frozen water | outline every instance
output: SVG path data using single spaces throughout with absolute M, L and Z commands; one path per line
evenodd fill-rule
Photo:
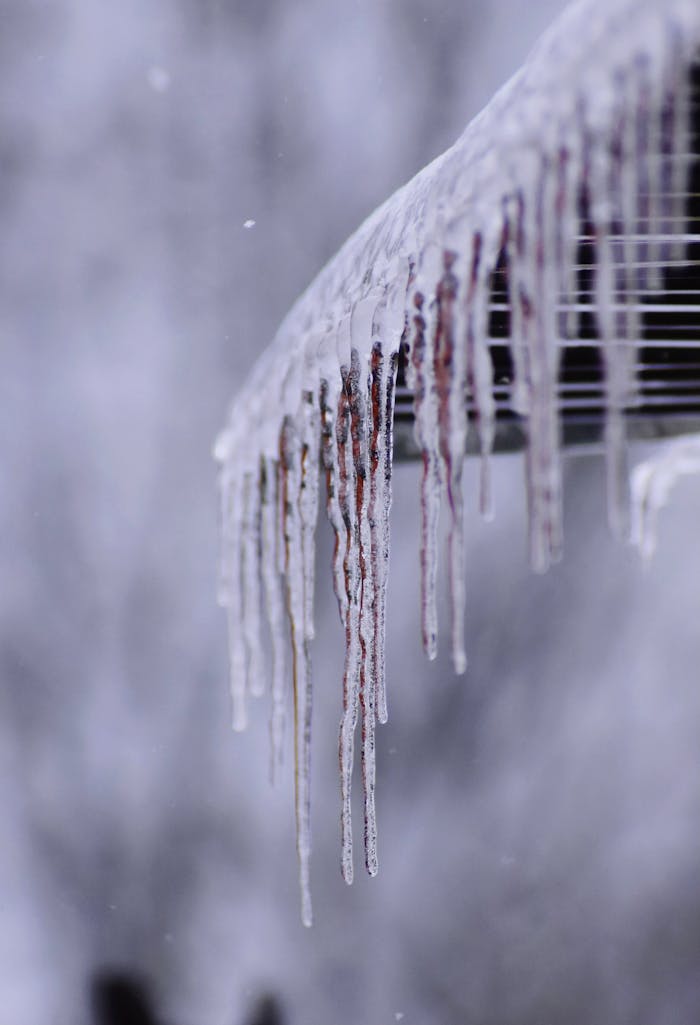
M 450 148 L 380 207 L 349 240 L 293 307 L 235 403 L 215 449 L 221 468 L 224 549 L 220 598 L 228 610 L 234 728 L 245 726 L 247 694 L 260 690 L 260 587 L 253 577 L 262 572 L 272 642 L 273 766 L 280 759 L 283 650 L 276 572 L 283 574 L 291 636 L 294 690 L 296 809 L 303 920 L 309 923 L 311 677 L 309 643 L 313 636 L 314 531 L 317 512 L 320 456 L 326 484 L 326 509 L 335 537 L 333 580 L 346 642 L 340 739 L 342 872 L 348 883 L 353 879 L 351 788 L 357 724 L 361 721 L 366 867 L 377 872 L 375 806 L 375 718 L 385 722 L 384 622 L 388 564 L 393 388 L 400 350 L 414 398 L 415 434 L 422 455 L 420 552 L 423 644 L 429 658 L 436 657 L 438 638 L 436 591 L 440 511 L 447 499 L 452 656 L 457 672 L 465 670 L 464 628 L 465 590 L 461 471 L 467 438 L 466 397 L 470 398 L 482 461 L 481 510 L 491 515 L 488 461 L 494 439 L 493 369 L 488 344 L 489 288 L 499 259 L 505 261 L 512 367 L 510 407 L 523 417 L 528 441 L 525 464 L 532 566 L 543 572 L 562 551 L 562 497 L 557 390 L 561 341 L 574 327 L 579 218 L 585 213 L 595 255 L 592 301 L 604 363 L 606 406 L 605 441 L 610 525 L 619 533 L 627 532 L 629 498 L 623 412 L 635 399 L 634 346 L 638 293 L 660 285 L 653 265 L 675 253 L 667 238 L 682 217 L 683 161 L 672 157 L 687 152 L 688 66 L 700 39 L 700 7 L 695 0 L 579 0 L 552 26 L 524 66 Z M 666 468 L 636 472 L 635 485 L 644 522 L 652 519 L 673 475 L 697 458 L 683 453 Z
M 667 504 L 672 487 L 682 476 L 700 473 L 700 437 L 696 435 L 675 440 L 662 447 L 654 456 L 638 464 L 634 469 L 631 476 L 632 506 L 632 539 L 645 559 L 650 559 L 656 549 L 658 512 Z

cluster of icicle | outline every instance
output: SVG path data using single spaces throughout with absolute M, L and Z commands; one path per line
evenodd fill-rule
M 461 476 L 468 426 L 465 399 L 469 395 L 483 459 L 481 507 L 490 509 L 488 461 L 496 426 L 488 336 L 489 283 L 500 254 L 506 260 L 512 365 L 511 406 L 523 418 L 528 438 L 526 473 L 532 564 L 540 572 L 560 555 L 562 514 L 557 383 L 560 346 L 570 329 L 577 288 L 576 253 L 581 198 L 585 197 L 595 250 L 594 310 L 606 368 L 606 442 L 611 523 L 621 529 L 626 520 L 628 487 L 622 412 L 635 395 L 634 345 L 638 293 L 660 287 L 653 268 L 673 255 L 668 238 L 683 215 L 684 164 L 688 116 L 688 67 L 700 40 L 700 2 L 691 0 L 579 0 L 555 23 L 523 67 L 449 149 L 386 202 L 361 226 L 296 303 L 233 405 L 214 452 L 220 464 L 223 535 L 220 599 L 228 614 L 234 729 L 245 728 L 247 696 L 263 689 L 263 650 L 270 648 L 272 775 L 281 759 L 291 629 L 297 839 L 303 922 L 310 925 L 310 759 L 312 684 L 309 648 L 313 637 L 314 537 L 321 480 L 325 483 L 326 509 L 335 537 L 333 580 L 346 643 L 340 740 L 342 873 L 352 881 L 351 785 L 356 727 L 360 720 L 366 868 L 377 872 L 375 805 L 375 722 L 386 722 L 385 627 L 391 493 L 393 399 L 400 345 L 407 354 L 407 377 L 414 394 L 415 435 L 422 454 L 420 549 L 423 641 L 428 657 L 435 657 L 437 640 L 436 585 L 438 516 L 445 497 L 448 515 L 453 662 L 464 672 L 464 585 Z M 263 641 L 261 611 L 265 607 L 270 639 Z

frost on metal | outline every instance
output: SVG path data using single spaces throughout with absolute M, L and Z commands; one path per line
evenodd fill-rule
M 613 528 L 625 529 L 628 496 L 623 410 L 634 402 L 638 296 L 662 286 L 654 267 L 673 256 L 669 236 L 684 216 L 690 61 L 700 42 L 700 4 L 693 0 L 579 0 L 553 25 L 520 71 L 467 128 L 458 141 L 371 215 L 297 301 L 235 400 L 214 451 L 220 466 L 223 537 L 220 600 L 228 615 L 234 729 L 245 728 L 247 697 L 261 690 L 262 608 L 271 634 L 271 771 L 279 764 L 284 723 L 287 663 L 293 680 L 296 821 L 303 921 L 311 923 L 309 779 L 312 689 L 310 646 L 313 637 L 314 535 L 320 492 L 336 539 L 332 574 L 346 646 L 339 745 L 342 815 L 342 873 L 349 883 L 353 875 L 351 785 L 357 725 L 361 726 L 365 864 L 371 875 L 377 872 L 375 804 L 375 723 L 387 721 L 385 674 L 385 611 L 389 562 L 393 402 L 400 347 L 414 398 L 415 438 L 422 454 L 420 551 L 423 643 L 429 658 L 435 657 L 438 631 L 436 606 L 437 528 L 441 507 L 447 508 L 452 651 L 455 669 L 464 672 L 464 584 L 461 479 L 470 404 L 483 462 L 481 505 L 489 513 L 489 460 L 495 429 L 493 370 L 487 335 L 490 282 L 497 264 L 505 270 L 511 363 L 510 407 L 521 417 L 527 434 L 526 477 L 532 567 L 543 572 L 561 553 L 561 478 L 556 387 L 562 341 L 572 332 L 577 282 L 577 239 L 583 206 L 594 248 L 593 312 L 604 363 L 609 514 Z

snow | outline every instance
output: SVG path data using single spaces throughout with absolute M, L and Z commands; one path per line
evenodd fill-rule
M 312 688 L 309 644 L 313 637 L 314 533 L 318 505 L 320 461 L 325 478 L 327 514 L 335 535 L 333 581 L 346 643 L 339 748 L 341 784 L 341 866 L 347 883 L 353 880 L 351 789 L 357 726 L 360 721 L 366 869 L 374 875 L 378 869 L 375 804 L 375 720 L 386 721 L 384 626 L 389 553 L 393 388 L 401 343 L 407 354 L 407 379 L 414 392 L 415 434 L 422 455 L 420 552 L 423 644 L 429 659 L 438 653 L 437 586 L 439 516 L 447 500 L 452 655 L 456 672 L 465 671 L 464 616 L 466 600 L 461 472 L 467 433 L 465 393 L 471 398 L 482 461 L 480 510 L 490 517 L 489 459 L 494 439 L 495 414 L 488 337 L 489 286 L 500 252 L 506 253 L 512 368 L 511 408 L 523 416 L 527 433 L 526 480 L 532 566 L 541 573 L 562 555 L 562 495 L 557 388 L 561 339 L 574 330 L 579 204 L 584 196 L 595 253 L 594 308 L 604 363 L 606 403 L 605 443 L 610 525 L 624 535 L 630 518 L 623 410 L 635 401 L 634 340 L 638 292 L 660 286 L 653 269 L 660 259 L 683 256 L 665 239 L 682 217 L 683 162 L 672 156 L 687 153 L 687 67 L 700 40 L 700 7 L 695 0 L 579 0 L 551 27 L 522 69 L 467 128 L 460 139 L 368 218 L 296 303 L 238 395 L 214 452 L 221 465 L 223 550 L 220 598 L 228 613 L 234 729 L 245 728 L 247 696 L 261 692 L 260 572 L 272 644 L 272 767 L 280 761 L 285 663 L 279 583 L 282 576 L 290 630 L 294 690 L 296 819 L 303 922 L 311 924 L 309 780 Z M 651 521 L 674 473 L 695 455 L 634 478 L 646 519 Z

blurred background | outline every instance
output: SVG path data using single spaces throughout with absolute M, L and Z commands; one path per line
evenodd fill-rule
M 528 572 L 522 459 L 507 455 L 496 461 L 496 522 L 482 525 L 476 513 L 476 466 L 467 467 L 469 674 L 455 679 L 445 651 L 429 666 L 419 650 L 417 464 L 402 464 L 396 471 L 388 641 L 390 723 L 378 735 L 379 878 L 346 888 L 340 878 L 336 741 L 341 702 L 342 637 L 331 592 L 329 530 L 319 523 L 313 784 L 315 926 L 304 931 L 298 917 L 290 734 L 285 775 L 275 791 L 267 783 L 267 700 L 262 698 L 247 735 L 230 733 L 224 616 L 216 606 L 217 506 L 211 445 L 230 399 L 296 295 L 371 209 L 452 141 L 523 58 L 562 0 L 122 0 L 0 0 L 0 1021 L 13 1025 L 351 1025 L 477 1023 L 481 1025 L 684 1025 L 700 1017 L 700 715 L 697 544 L 700 484 L 686 479 L 662 518 L 658 555 L 646 573 L 635 554 L 606 536 L 602 466 L 594 457 L 566 461 L 566 558 L 543 579 Z

